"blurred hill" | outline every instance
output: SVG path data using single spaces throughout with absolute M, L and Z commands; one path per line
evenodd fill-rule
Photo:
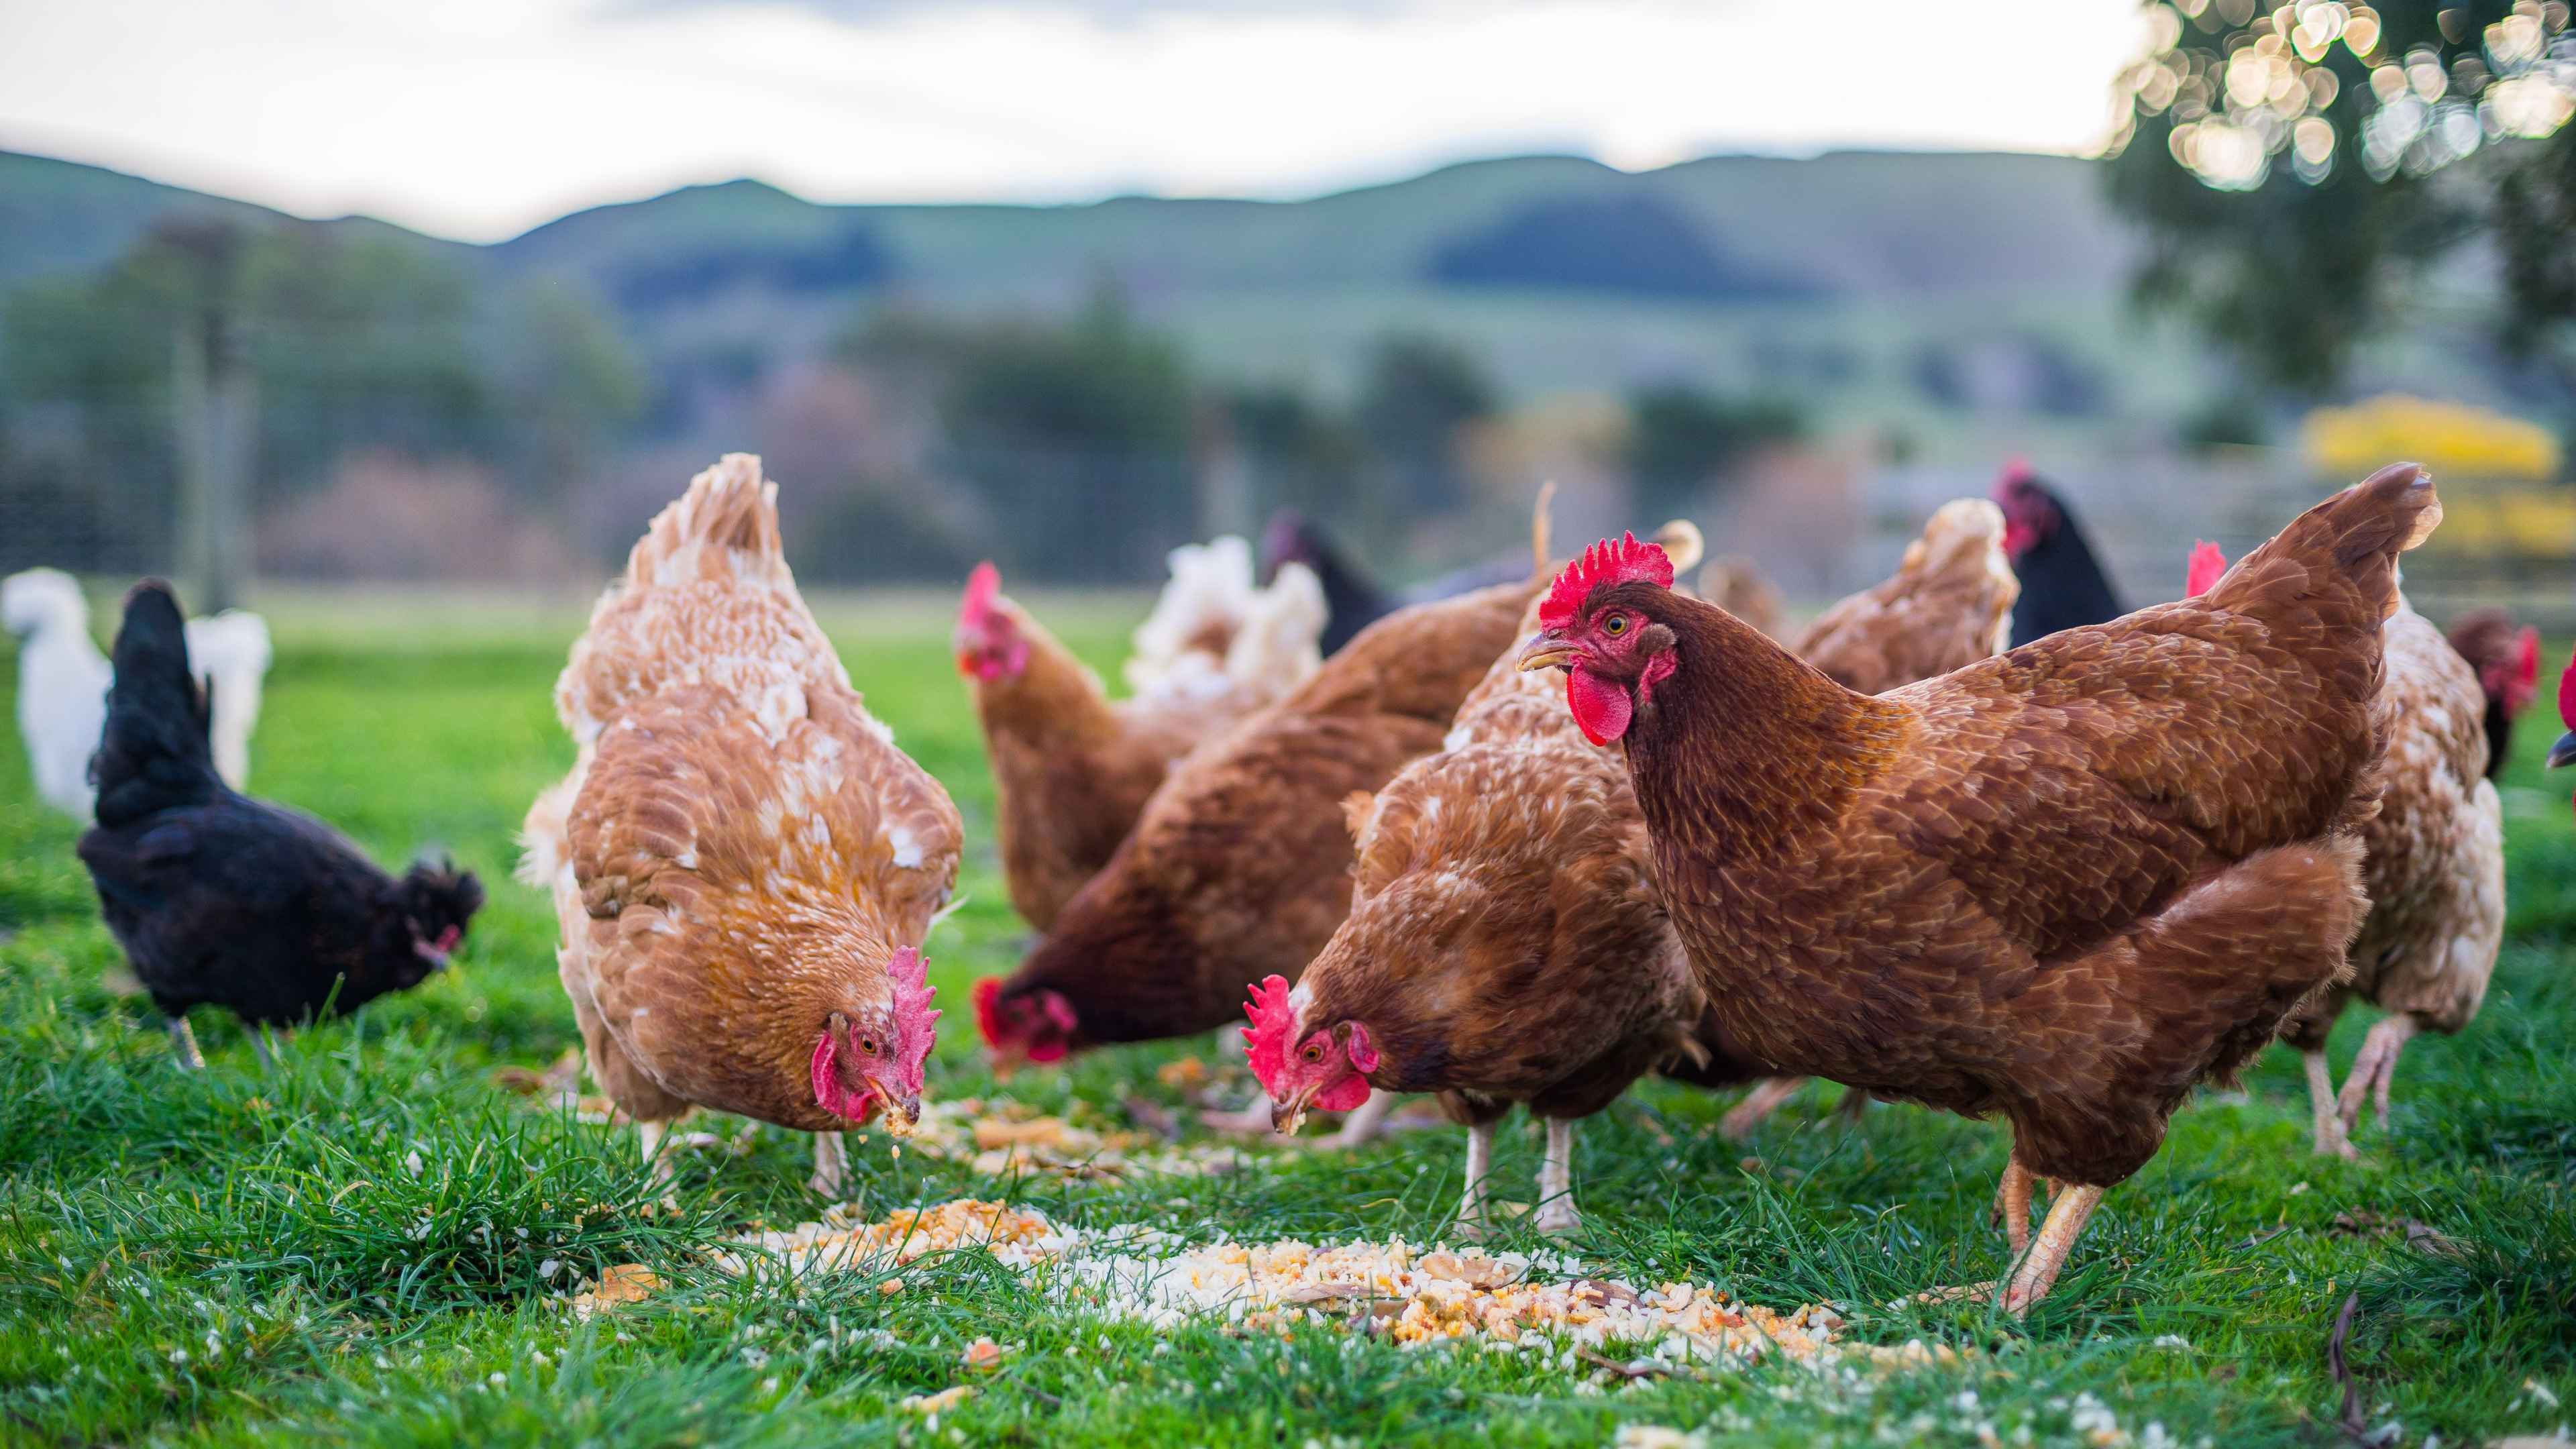
M 1531 157 L 1460 164 L 1397 183 L 1287 203 L 1121 198 L 1084 206 L 822 206 L 748 179 L 577 212 L 491 247 L 440 241 L 359 217 L 317 225 L 393 236 L 497 270 L 577 281 L 610 307 L 670 399 L 817 353 L 854 304 L 873 298 L 943 311 L 1067 307 L 1108 278 L 1214 378 L 1293 380 L 1347 390 L 1371 338 L 1393 327 L 1448 335 L 1477 350 L 1513 393 L 1611 389 L 1668 376 L 1812 389 L 1879 418 L 1909 398 L 1979 409 L 2097 412 L 2121 396 L 2155 414 L 2176 404 L 2158 378 L 2176 358 L 2121 341 L 2117 301 L 2131 245 L 2100 199 L 2093 162 L 2033 155 L 1848 153 L 1805 159 L 1716 157 L 1634 175 L 1577 157 Z M 0 152 L 0 283 L 103 263 L 169 214 L 203 209 L 279 221 L 264 209 L 75 163 Z

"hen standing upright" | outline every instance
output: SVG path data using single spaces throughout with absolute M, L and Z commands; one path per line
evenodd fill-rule
M 132 591 L 115 647 L 114 678 L 95 762 L 97 824 L 77 847 L 99 893 L 104 918 L 168 1022 L 185 1066 L 201 1063 L 184 1015 L 194 1004 L 218 1004 L 259 1025 L 294 1025 L 326 1006 L 345 1014 L 384 993 L 411 988 L 444 965 L 483 898 L 477 879 L 446 866 L 417 865 L 399 881 L 379 870 L 354 844 L 315 818 L 234 793 L 214 770 L 206 704 L 193 676 L 179 607 L 165 584 L 149 580 Z
M 2379 810 L 2361 828 L 2369 912 L 2350 948 L 2352 976 L 2305 1002 L 2284 1024 L 2281 1036 L 2300 1052 L 2312 1098 L 2314 1147 L 2321 1154 L 2357 1155 L 2349 1140 L 2365 1102 L 2375 1099 L 2379 1124 L 2386 1129 L 2393 1067 L 2406 1041 L 2421 1031 L 2454 1034 L 2475 1016 L 2497 960 L 2505 922 L 2502 810 L 2493 784 L 2485 722 L 2492 700 L 2480 672 L 2401 597 L 2384 625 L 2385 679 L 2374 708 L 2388 745 L 2362 788 L 2379 799 Z M 2331 1029 L 2354 996 L 2390 1013 L 2372 1027 L 2339 1094 L 2324 1051 Z M 2492 701 L 2508 728 L 2536 682 L 2536 635 L 2527 634 L 2530 676 L 2518 672 L 2511 626 L 2496 631 L 2504 658 L 2486 672 L 2503 696 Z M 2186 589 L 2196 597 L 2223 578 L 2225 561 L 2205 542 L 2193 555 Z
M 2005 552 L 2007 526 L 1996 504 L 1963 498 L 1941 506 L 1903 554 L 1897 572 L 1888 579 L 1829 608 L 1790 646 L 1795 654 L 1847 688 L 1871 694 L 1941 675 L 2004 651 L 2020 589 Z M 1805 1084 L 1802 1077 L 1776 1077 L 1759 1083 L 1722 1119 L 1721 1130 L 1731 1138 L 1747 1137 Z M 1852 1087 L 1843 1097 L 1843 1112 L 1856 1117 L 1869 1103 L 1867 1091 Z
M 1033 928 L 1049 930 L 1068 899 L 1104 866 L 1170 768 L 1196 746 L 1288 692 L 1321 663 L 1315 641 L 1324 621 L 1323 596 L 1312 574 L 1297 564 L 1284 567 L 1268 591 L 1251 588 L 1249 552 L 1240 540 L 1218 540 L 1216 564 L 1240 590 L 1210 589 L 1204 549 L 1175 550 L 1173 583 L 1137 635 L 1138 653 L 1128 672 L 1134 697 L 1111 702 L 1096 675 L 1000 589 L 999 575 L 989 563 L 976 568 L 967 585 L 953 638 L 960 671 L 969 681 L 994 778 L 1000 854 L 1012 903 Z
M 580 747 L 573 773 L 534 802 L 526 823 L 523 879 L 551 890 L 560 923 L 559 973 L 576 1012 L 592 1074 L 656 1150 L 662 1123 L 700 1105 L 818 1134 L 815 1190 L 837 1194 L 846 1163 L 839 1131 L 884 1111 L 891 1131 L 907 1132 L 916 1117 L 936 1019 L 919 946 L 954 886 L 960 823 L 950 799 L 869 714 L 797 590 L 781 551 L 773 484 L 763 482 L 757 458 L 735 453 L 698 476 L 633 549 L 624 580 L 602 596 L 556 687 L 557 713 Z
M 2001 1299 L 2015 1313 L 2047 1293 L 2100 1196 L 2155 1155 L 2168 1117 L 2198 1081 L 2227 1077 L 2262 1048 L 2303 997 L 2337 978 L 2364 911 L 2357 827 L 2373 803 L 2357 791 L 2383 745 L 2375 720 L 2384 620 L 2396 605 L 2396 559 L 2439 522 L 2439 503 L 2420 469 L 2401 464 L 2304 513 L 2200 599 L 2155 607 L 2103 626 L 2071 630 L 1929 681 L 1870 697 L 1843 688 L 1725 613 L 1662 588 L 1651 548 L 1602 544 L 1560 577 L 1522 666 L 1566 668 L 1569 706 L 1592 738 L 1624 740 L 1666 903 L 1723 1023 L 1757 1058 L 1894 1097 L 2011 1122 L 2015 1144 L 2000 1196 L 2018 1260 Z M 2030 1247 L 2027 1207 L 2035 1176 L 2067 1182 Z
M 2011 644 L 2022 645 L 2065 629 L 2108 622 L 2126 612 L 2067 502 L 2040 481 L 2025 462 L 2014 460 L 1999 477 L 1991 495 L 2007 520 L 2006 551 L 2023 589 L 2013 611 Z

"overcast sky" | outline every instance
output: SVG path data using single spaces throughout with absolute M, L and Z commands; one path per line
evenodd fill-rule
M 645 196 L 676 185 L 754 175 L 818 200 L 1088 200 L 1124 192 L 1292 197 L 1399 177 L 1448 160 L 1540 150 L 1580 152 L 1635 170 L 1714 151 L 1806 152 L 1843 145 L 2086 151 L 2105 133 L 2108 82 L 2142 33 L 2133 0 L 1438 0 L 58 0 L 0 0 L 0 146 L 90 161 L 317 216 L 363 211 L 442 235 L 493 240 L 581 206 Z

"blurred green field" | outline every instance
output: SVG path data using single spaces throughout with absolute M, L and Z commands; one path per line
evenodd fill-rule
M 1813 1087 L 1746 1149 L 1712 1132 L 1729 1099 L 1657 1083 L 1585 1126 L 1577 1155 L 1585 1257 L 1631 1280 L 1701 1279 L 1757 1304 L 1841 1303 L 1863 1341 L 1954 1345 L 1961 1363 L 1876 1378 L 1784 1366 L 1604 1387 L 1544 1355 L 1408 1351 L 1318 1327 L 1283 1336 L 1103 1323 L 1044 1297 L 976 1251 L 914 1266 L 898 1298 L 856 1274 L 763 1291 L 703 1268 L 701 1250 L 746 1227 L 815 1217 L 804 1140 L 763 1128 L 746 1154 L 682 1153 L 677 1212 L 660 1212 L 631 1140 L 496 1087 L 494 1067 L 546 1065 L 577 1039 L 552 969 L 553 922 L 540 896 L 507 878 L 526 801 L 570 762 L 548 692 L 582 610 L 313 595 L 267 601 L 280 646 L 255 747 L 255 790 L 334 820 L 389 863 L 434 844 L 480 871 L 492 895 L 455 967 L 421 990 L 299 1034 L 272 1070 L 220 1014 L 198 1014 L 211 1071 L 180 1074 L 151 1007 L 112 988 L 120 965 L 63 822 L 34 804 L 16 747 L 0 748 L 0 1441 L 19 1443 L 688 1444 L 856 1443 L 1607 1444 L 1625 1424 L 1702 1432 L 1704 1444 L 2337 1444 L 2343 1399 L 2324 1352 L 2338 1304 L 2361 1295 L 2349 1351 L 2364 1420 L 2407 1443 L 2472 1443 L 2576 1420 L 2576 1339 L 2575 840 L 2564 781 L 2539 771 L 2555 723 L 2535 713 L 2507 778 L 2513 929 L 2485 1014 L 2459 1038 L 2418 1040 L 2400 1066 L 2394 1131 L 2363 1133 L 2364 1164 L 2313 1159 L 2296 1061 L 2276 1050 L 2237 1092 L 2201 1094 L 2150 1168 L 2111 1194 L 2057 1293 L 2023 1324 L 1971 1307 L 1886 1306 L 1922 1287 L 1994 1278 L 2007 1254 L 1984 1212 L 2006 1149 L 2000 1127 L 1893 1107 L 1848 1126 Z M 864 1214 L 965 1195 L 1012 1198 L 1075 1225 L 1154 1224 L 1192 1239 L 1440 1237 L 1458 1194 L 1459 1136 L 1408 1132 L 1350 1157 L 1282 1151 L 1233 1176 L 1098 1183 L 980 1178 L 965 1166 L 862 1146 L 853 1164 Z M 872 707 L 955 795 L 969 827 L 963 909 L 932 938 L 933 979 L 950 1014 L 930 1071 L 933 1096 L 988 1093 L 963 988 L 1021 950 L 992 854 L 991 791 L 966 698 L 945 657 L 944 600 L 823 599 L 818 608 Z M 1211 1048 L 1204 1039 L 1100 1054 L 1063 1077 L 1023 1076 L 1009 1095 L 1108 1125 L 1127 1093 L 1178 1105 L 1152 1068 Z M 606 1264 L 648 1262 L 672 1285 L 640 1308 L 577 1324 L 558 1296 Z M 1035 601 L 1111 677 L 1137 600 Z M 938 1428 L 895 1403 L 960 1382 L 959 1352 L 981 1334 L 1017 1348 Z M 1524 1194 L 1538 1151 L 1515 1118 L 1498 1151 L 1505 1196 Z M 2372 1015 L 2357 1009 L 2336 1037 L 2340 1068 Z M 0 653 L 0 700 L 14 716 L 15 656 Z

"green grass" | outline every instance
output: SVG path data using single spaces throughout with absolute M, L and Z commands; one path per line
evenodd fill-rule
M 1887 1308 L 1918 1288 L 1994 1277 L 2006 1253 L 1983 1213 L 2006 1147 L 2000 1127 L 1895 1107 L 1846 1127 L 1817 1087 L 1745 1149 L 1711 1132 L 1728 1100 L 1656 1083 L 1585 1127 L 1578 1152 L 1587 1257 L 1631 1279 L 1699 1278 L 1756 1303 L 1841 1302 L 1864 1341 L 1928 1340 L 1971 1351 L 1959 1365 L 1876 1377 L 1777 1367 L 1603 1392 L 1530 1355 L 1407 1351 L 1323 1329 L 1234 1337 L 1213 1323 L 1164 1332 L 1085 1318 L 974 1252 L 917 1265 L 900 1297 L 860 1275 L 765 1288 L 702 1268 L 702 1250 L 747 1227 L 814 1217 L 803 1139 L 763 1128 L 746 1154 L 683 1153 L 676 1212 L 660 1209 L 629 1136 L 533 1107 L 493 1083 L 498 1065 L 544 1066 L 577 1039 L 551 965 L 552 920 L 538 895 L 507 880 L 513 829 L 529 797 L 570 759 L 547 696 L 575 615 L 446 637 L 437 612 L 276 610 L 281 648 L 255 750 L 257 790 L 336 820 L 389 862 L 434 842 L 482 873 L 492 896 L 454 970 L 361 1016 L 300 1032 L 271 1069 L 219 1012 L 198 1014 L 211 1071 L 177 1072 L 153 1010 L 110 984 L 120 964 L 72 851 L 75 831 L 34 804 L 14 748 L 0 762 L 0 1442 L 193 1444 L 316 1438 L 359 1444 L 1606 1443 L 1623 1423 L 1693 1429 L 1722 1444 L 1876 1443 L 2082 1442 L 2098 1403 L 2131 1435 L 2228 1446 L 2343 1443 L 2325 1345 L 2338 1304 L 2361 1295 L 2350 1351 L 2369 1421 L 2458 1445 L 2571 1419 L 2525 1385 L 2576 1395 L 2576 987 L 2568 980 L 2576 859 L 2565 788 L 2537 769 L 2552 730 L 2536 718 L 2508 777 L 2513 933 L 2482 1018 L 2458 1038 L 2417 1041 L 2400 1067 L 2396 1124 L 2359 1166 L 2311 1158 L 2296 1062 L 2275 1051 L 2235 1094 L 2202 1094 L 2150 1168 L 2112 1193 L 2056 1295 L 2021 1325 L 1976 1308 Z M 964 1165 L 861 1148 L 854 1189 L 869 1211 L 969 1194 L 1010 1197 L 1077 1225 L 1152 1224 L 1192 1237 L 1441 1235 L 1459 1187 L 1456 1134 L 1428 1130 L 1344 1158 L 1284 1153 L 1235 1176 L 1094 1184 L 980 1179 Z M 934 615 L 836 601 L 825 619 L 875 709 L 956 795 L 970 827 L 963 911 L 933 939 L 934 978 L 952 1014 L 930 1074 L 934 1095 L 990 1091 L 961 1003 L 970 978 L 1009 966 L 1023 943 L 995 872 L 989 779 Z M 1151 1072 L 1206 1040 L 1107 1053 L 1009 1088 L 1020 1099 L 1107 1116 L 1130 1090 L 1176 1101 Z M 608 1263 L 651 1263 L 672 1285 L 643 1306 L 579 1324 L 558 1296 Z M 957 1383 L 959 1351 L 980 1334 L 1018 1345 L 1001 1372 L 936 1428 L 895 1402 Z M 1122 637 L 1115 609 L 1089 608 L 1073 637 L 1105 665 Z M 1515 1126 L 1498 1154 L 1508 1196 L 1536 1168 L 1536 1145 Z M 2434 1228 L 2454 1251 L 2409 1248 L 2404 1231 L 2338 1230 L 2337 1217 Z M 2370 1014 L 2356 1011 L 2335 1042 L 2345 1062 Z

